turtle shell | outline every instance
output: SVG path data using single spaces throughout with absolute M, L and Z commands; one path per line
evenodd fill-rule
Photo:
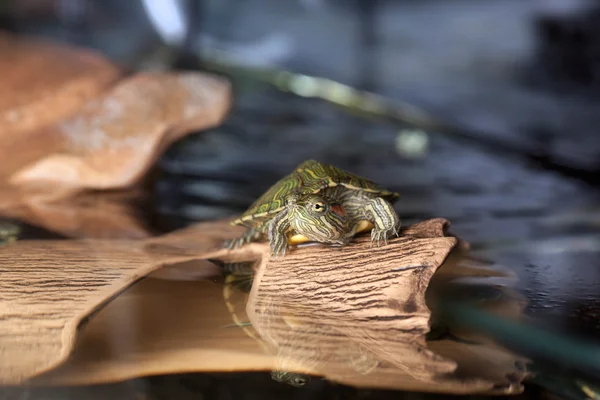
M 336 167 L 313 160 L 307 160 L 297 166 L 293 172 L 281 179 L 272 186 L 245 211 L 240 218 L 232 221 L 232 225 L 243 225 L 249 227 L 255 226 L 269 219 L 279 212 L 286 206 L 286 202 L 291 194 L 304 195 L 315 194 L 327 188 L 338 186 L 343 186 L 348 189 L 373 193 L 388 200 L 393 202 L 399 197 L 398 193 L 389 191 L 367 179 L 344 171 Z

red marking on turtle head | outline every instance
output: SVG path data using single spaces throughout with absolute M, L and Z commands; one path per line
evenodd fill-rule
M 331 205 L 331 210 L 338 215 L 342 217 L 344 217 L 346 213 L 344 207 L 341 205 L 333 205 L 332 207 Z

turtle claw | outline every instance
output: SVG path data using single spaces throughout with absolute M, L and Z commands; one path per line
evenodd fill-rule
M 240 247 L 244 244 L 244 241 L 243 236 L 239 238 L 229 239 L 224 241 L 223 246 L 225 248 L 231 250 Z
M 374 230 L 371 231 L 371 241 L 370 246 L 372 249 L 375 245 L 378 247 L 380 247 L 380 237 L 381 231 L 378 231 L 374 229 Z
M 231 250 L 242 246 L 248 243 L 261 239 L 262 235 L 259 231 L 254 230 L 250 229 L 241 236 L 236 238 L 225 240 L 223 244 L 223 247 Z
M 224 247 L 231 250 L 241 247 L 246 244 L 252 241 L 251 240 L 250 238 L 246 236 L 242 236 L 237 238 L 231 239 L 224 241 Z
M 399 236 L 397 229 L 396 227 L 384 230 L 380 230 L 374 229 L 371 232 L 371 249 L 376 243 L 377 247 L 381 247 L 383 241 L 383 245 L 388 245 L 388 239 L 394 235 Z

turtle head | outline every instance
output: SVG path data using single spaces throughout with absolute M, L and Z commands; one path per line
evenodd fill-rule
M 278 382 L 288 384 L 292 386 L 298 387 L 302 387 L 306 385 L 311 381 L 310 376 L 304 374 L 298 373 L 294 373 L 285 371 L 277 370 L 273 370 L 271 374 L 272 379 Z
M 298 199 L 293 208 L 290 217 L 290 224 L 296 234 L 304 235 L 308 240 L 326 243 L 344 243 L 351 232 L 349 221 L 344 208 L 340 203 L 330 200 L 318 195 L 309 195 Z

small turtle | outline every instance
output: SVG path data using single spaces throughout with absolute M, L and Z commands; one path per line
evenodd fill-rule
M 242 236 L 225 242 L 226 247 L 235 248 L 249 242 L 268 239 L 273 256 L 285 255 L 288 246 L 309 241 L 346 245 L 356 233 L 371 229 L 371 244 L 387 243 L 387 239 L 399 233 L 400 220 L 392 204 L 400 197 L 397 193 L 386 190 L 369 180 L 346 172 L 338 168 L 312 160 L 308 160 L 298 165 L 294 171 L 277 182 L 258 199 L 251 206 L 240 218 L 232 221 L 232 225 L 240 225 L 249 228 Z

